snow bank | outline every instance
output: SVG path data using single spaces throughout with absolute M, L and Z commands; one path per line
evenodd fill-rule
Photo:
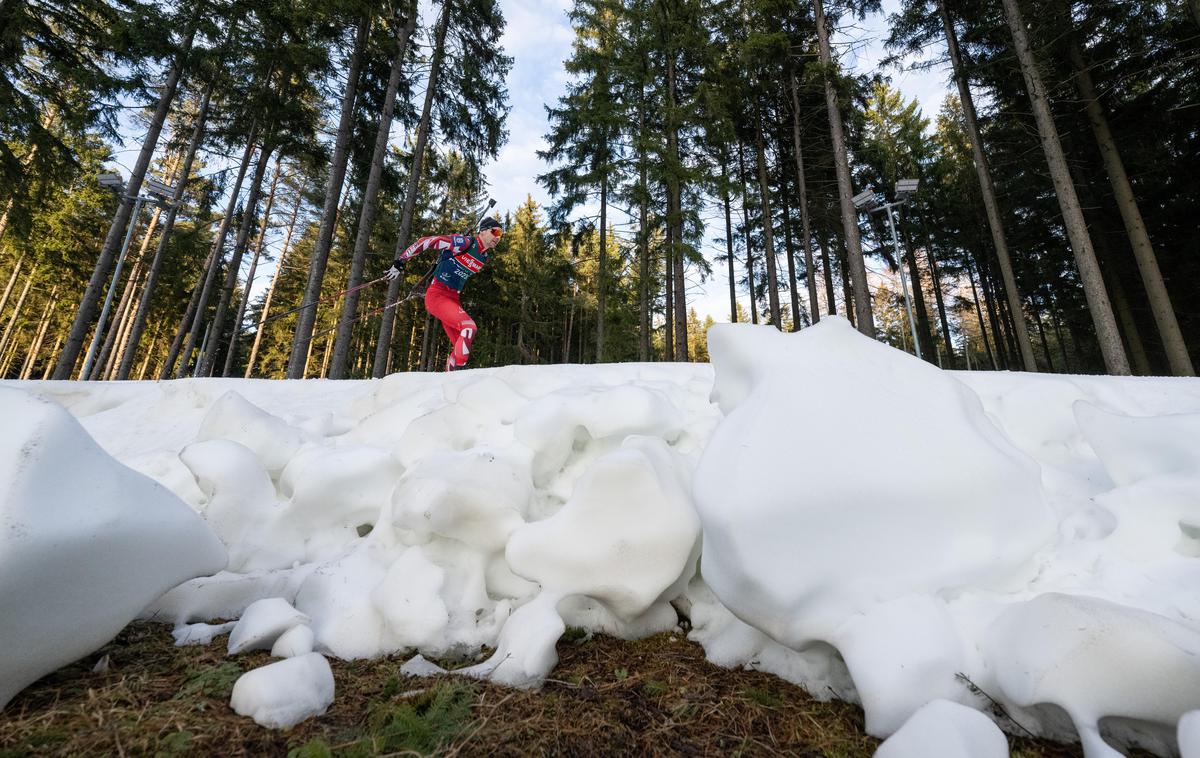
M 537 687 L 557 663 L 556 642 L 567 626 L 633 638 L 691 623 L 689 635 L 719 665 L 772 671 L 820 696 L 861 703 L 871 733 L 891 738 L 880 755 L 957 754 L 1003 754 L 1003 736 L 986 720 L 998 702 L 1000 728 L 1084 742 L 1088 756 L 1107 756 L 1111 744 L 1137 744 L 1164 755 L 1195 750 L 1200 648 L 1200 381 L 944 372 L 860 336 L 843 319 L 831 318 L 795 335 L 742 325 L 718 325 L 709 334 L 714 365 L 524 366 L 359 382 L 203 380 L 135 384 L 22 383 L 14 386 L 64 404 L 113 457 L 161 482 L 202 515 L 229 549 L 230 569 L 176 586 L 143 611 L 143 617 L 172 621 L 180 643 L 205 641 L 232 629 L 229 648 L 268 647 L 291 666 L 245 680 L 237 708 L 275 726 L 322 711 L 328 691 L 316 659 L 405 655 L 405 673 L 436 674 L 444 657 L 473 663 L 458 672 L 518 687 Z
M 0 708 L 29 683 L 105 644 L 146 606 L 169 588 L 191 577 L 213 573 L 225 566 L 226 554 L 220 542 L 198 517 L 166 488 L 116 462 L 99 447 L 70 415 L 58 406 L 0 386 L 0 417 L 5 420 L 0 446 Z

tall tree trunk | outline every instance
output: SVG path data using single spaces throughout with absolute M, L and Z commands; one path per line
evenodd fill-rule
M 42 314 L 35 338 L 29 350 L 19 378 L 27 381 L 33 368 L 36 364 L 45 335 L 51 321 L 51 317 L 57 304 L 57 297 L 58 287 L 56 284 L 52 289 Z
M 304 303 L 313 302 L 319 299 L 333 238 L 338 209 L 338 203 L 346 173 L 359 75 L 371 26 L 371 16 L 365 13 L 359 20 L 348 66 L 346 83 L 343 92 L 339 122 L 322 211 L 321 221 L 313 252 L 310 258 L 309 274 L 304 294 Z M 286 377 L 294 379 L 303 378 L 316 318 L 316 307 L 299 310 Z
M 797 331 L 802 327 L 799 289 L 799 283 L 796 272 L 796 260 L 793 239 L 793 225 L 791 219 L 791 209 L 789 201 L 789 182 L 786 168 L 781 165 L 780 169 L 779 180 L 781 210 L 784 235 L 784 247 L 787 266 L 788 285 L 792 320 L 792 331 Z M 786 152 L 785 140 L 781 137 L 778 146 L 781 163 Z
M 1066 345 L 1060 326 L 1059 319 L 1051 311 L 1051 324 L 1054 330 L 1057 342 L 1059 347 L 1066 373 L 1072 373 L 1072 365 L 1068 356 Z
M 1108 373 L 1116 375 L 1129 375 L 1130 366 L 1121 342 L 1115 318 L 1103 281 L 1074 187 L 1071 180 L 1044 86 L 1038 73 L 1017 0 L 1003 0 L 1003 4 L 1037 124 L 1042 144 L 1072 247 L 1102 354 Z
M 722 172 L 722 192 L 725 221 L 730 303 L 730 323 L 737 323 L 736 277 L 734 266 L 734 246 L 732 238 L 733 233 L 731 211 L 731 203 L 729 191 L 729 178 L 724 154 L 722 154 L 721 166 Z
M 1037 327 L 1040 341 L 1042 345 L 1047 367 L 1047 371 L 1054 372 L 1054 367 L 1050 349 L 1047 337 L 1042 320 L 1040 309 L 1034 307 L 1032 310 L 1035 323 Z
M 985 252 L 981 249 L 977 252 L 979 264 L 978 275 L 985 308 L 992 332 L 993 345 L 1000 368 L 1009 371 L 1013 366 L 1010 360 L 1006 339 L 1001 324 L 1001 319 L 998 313 L 999 301 L 996 295 L 989 267 L 989 262 Z
M 14 267 L 4 290 L 0 297 L 0 315 L 2 315 L 19 274 L 26 253 L 22 252 L 17 261 Z
M 921 227 L 925 251 L 930 270 L 938 313 L 949 366 L 952 367 L 956 364 L 954 358 L 955 354 L 950 334 L 950 330 L 945 308 L 943 291 L 935 253 L 932 243 L 932 239 L 929 231 L 927 217 L 929 207 L 927 203 L 925 207 L 926 212 L 921 214 Z
M 124 324 L 126 316 L 133 302 L 147 250 L 162 214 L 162 207 L 156 207 L 144 232 L 119 302 L 112 318 L 112 326 L 108 328 L 100 353 L 92 367 L 90 379 L 107 378 L 111 368 L 114 346 L 123 344 L 120 340 L 123 330 L 116 327 Z
M 767 275 L 768 302 L 771 322 L 777 329 L 781 328 L 781 319 L 773 231 L 773 216 L 770 204 L 770 196 L 766 169 L 765 150 L 762 135 L 761 123 L 756 115 L 756 151 L 757 171 L 763 219 L 764 249 Z
M 360 294 L 354 290 L 362 281 L 368 247 L 378 207 L 377 197 L 381 182 L 395 106 L 396 98 L 410 38 L 415 28 L 417 17 L 416 7 L 413 3 L 409 8 L 406 22 L 397 35 L 397 48 L 392 61 L 382 111 L 380 115 L 367 182 L 364 190 L 347 287 L 348 292 L 344 299 L 338 323 L 329 374 L 332 379 L 345 378 L 349 350 L 353 333 L 353 326 Z
M 449 1 L 445 0 L 435 33 L 434 47 L 423 107 L 414 144 L 400 227 L 397 238 L 396 257 L 408 246 L 425 149 L 431 127 L 432 106 L 437 92 L 443 59 L 450 12 Z M 379 378 L 383 376 L 387 367 L 395 315 L 395 308 L 384 313 L 381 320 L 372 370 L 372 378 Z M 390 281 L 386 299 L 389 304 L 397 301 L 403 276 Z
M 206 349 L 202 351 L 198 364 L 200 368 L 200 376 L 212 376 L 223 335 L 225 319 L 240 272 L 241 261 L 248 246 L 249 233 L 254 224 L 257 205 L 270 155 L 273 151 L 273 145 L 263 143 L 255 168 L 230 262 L 226 268 L 226 276 L 210 326 L 211 332 Z M 234 324 L 230 343 L 235 343 L 238 335 L 238 325 Z
M 287 254 L 289 250 L 303 198 L 303 190 L 297 190 L 295 202 L 281 251 L 277 259 L 276 268 L 267 292 L 255 333 L 255 337 L 247 363 L 245 378 L 250 378 L 255 364 L 263 335 L 264 323 L 268 317 L 276 285 L 285 266 Z
M 912 295 L 915 311 L 921 350 L 926 360 L 932 363 L 938 363 L 936 350 L 932 337 L 932 333 L 925 296 L 922 277 L 917 262 L 911 235 L 906 228 L 901 227 L 901 238 L 912 287 Z M 899 217 L 895 222 L 899 226 Z
M 824 71 L 825 94 L 832 141 L 833 156 L 837 178 L 839 201 L 847 251 L 846 258 L 853 288 L 857 327 L 860 332 L 873 339 L 876 335 L 856 212 L 851 199 L 853 192 L 848 164 L 847 152 L 836 88 L 832 77 L 834 68 L 822 0 L 813 0 L 821 61 Z
M 667 181 L 668 203 L 668 222 L 672 230 L 670 259 L 672 268 L 668 275 L 674 275 L 674 294 L 675 360 L 689 361 L 687 330 L 688 315 L 686 298 L 685 267 L 681 179 L 678 173 L 682 170 L 679 148 L 676 93 L 675 62 L 673 53 L 667 55 L 667 76 L 668 80 L 667 97 L 668 115 L 667 132 L 670 167 Z
M 817 235 L 817 242 L 820 250 L 820 254 L 822 262 L 822 270 L 825 287 L 827 304 L 826 305 L 828 315 L 837 315 L 832 265 L 827 245 L 823 233 Z
M 810 219 L 808 210 L 807 187 L 802 148 L 802 134 L 800 124 L 800 108 L 798 96 L 798 87 L 795 71 L 789 72 L 792 103 L 792 128 L 802 227 L 802 247 L 805 261 L 807 286 L 809 296 L 811 317 L 814 324 L 819 322 L 821 315 L 818 300 L 818 293 L 812 248 Z M 831 280 L 827 275 L 826 280 L 832 296 Z M 830 297 L 830 306 L 832 309 L 832 297 Z
M 980 298 L 979 293 L 976 287 L 975 276 L 975 272 L 968 262 L 967 266 L 968 278 L 970 284 L 979 327 L 986 352 L 988 358 L 993 370 L 998 370 L 997 362 L 991 347 L 980 303 Z
M 1073 38 L 1069 45 L 1071 62 L 1076 72 L 1075 80 L 1079 94 L 1085 105 L 1089 123 L 1096 140 L 1117 205 L 1120 212 L 1172 373 L 1177 376 L 1195 376 L 1195 370 L 1158 265 L 1157 258 L 1105 113 L 1100 103 L 1078 41 Z
M 650 283 L 650 251 L 648 162 L 644 147 L 646 136 L 645 112 L 646 108 L 644 87 L 643 85 L 639 102 L 638 120 L 639 136 L 638 150 L 639 154 L 639 304 L 639 359 L 644 362 L 651 360 L 651 310 L 649 293 Z M 569 346 L 569 335 L 563 346 Z M 564 348 L 564 357 L 568 351 Z
M 8 323 L 5 327 L 4 331 L 4 335 L 0 335 L 0 353 L 9 347 L 8 342 L 8 337 L 13 336 L 13 327 L 17 325 L 17 320 L 20 316 L 20 309 L 25 303 L 25 297 L 34 283 L 34 277 L 38 275 L 36 265 L 29 276 L 25 278 L 25 284 L 17 298 L 17 303 L 12 308 L 12 314 L 8 319 Z M 16 343 L 16 337 L 13 337 L 13 342 Z M 0 372 L 0 377 L 5 374 Z
M 854 299 L 849 273 L 849 266 L 846 259 L 846 250 L 844 245 L 839 245 L 836 249 L 838 260 L 838 267 L 842 282 L 844 305 L 846 312 L 851 324 L 855 323 L 856 315 L 857 311 Z
M 2 335 L 0 335 L 0 353 L 9 347 L 10 336 L 13 336 L 13 331 L 21 313 L 22 307 L 31 288 L 38 272 L 38 267 L 35 267 L 27 278 Z M 4 376 L 1 371 L 0 376 Z
M 195 18 L 175 56 L 166 81 L 161 90 L 157 105 L 117 211 L 107 234 L 94 269 L 54 371 L 53 379 L 68 379 L 81 350 L 84 339 L 95 316 L 101 293 L 121 244 L 131 217 L 136 199 L 141 191 L 142 185 L 169 110 L 175 96 L 195 35 Z
M 259 259 L 263 250 L 265 237 L 270 224 L 270 220 L 281 170 L 281 157 L 277 157 L 273 176 L 264 209 L 250 267 L 246 277 L 246 281 L 233 322 L 233 331 L 222 374 L 225 378 L 231 376 L 239 342 L 243 329 L 243 324 Z
M 748 193 L 747 189 L 748 183 L 744 161 L 743 148 L 740 141 L 738 147 L 739 174 L 742 190 L 742 209 L 746 248 L 746 262 L 748 287 L 750 299 L 751 323 L 757 325 L 758 321 L 757 303 L 755 289 L 753 257 L 752 251 L 751 230 L 748 208 Z
M 238 197 L 252 158 L 258 133 L 257 121 L 251 128 L 228 203 L 202 271 L 196 284 L 161 371 L 160 379 L 166 379 L 173 371 L 177 379 L 183 377 L 200 334 L 203 317 L 211 295 L 211 290 L 223 256 L 224 245 L 232 219 L 236 212 Z
M 937 0 L 950 57 L 962 104 L 968 137 L 971 144 L 974 163 L 993 243 L 1003 280 L 1006 297 L 1013 313 L 1022 312 L 1022 299 L 1017 286 L 988 161 L 984 151 L 969 82 L 961 57 L 954 25 L 946 6 L 946 0 Z M 1017 319 L 1016 337 L 1025 371 L 1037 372 L 1037 367 L 1030 339 L 1022 319 Z
M 598 263 L 597 300 L 597 344 L 596 363 L 604 363 L 605 325 L 606 318 L 605 307 L 605 295 L 607 287 L 607 211 L 608 189 L 607 164 L 603 169 L 605 173 L 601 180 L 599 246 Z
M 673 237 L 674 233 L 673 227 L 668 222 L 664 254 L 664 288 L 665 292 L 664 315 L 665 319 L 664 330 L 664 360 L 670 362 L 675 360 L 675 335 L 674 322 L 675 318 L 674 299 L 673 253 L 674 249 Z M 668 218 L 670 214 L 670 204 L 668 200 Z
M 139 346 L 162 265 L 180 205 L 185 193 L 196 153 L 203 140 L 211 98 L 214 88 L 214 81 L 209 81 L 203 94 L 179 176 L 163 222 L 163 226 L 138 306 L 137 312 L 127 340 L 127 345 L 118 370 L 118 379 L 128 379 Z

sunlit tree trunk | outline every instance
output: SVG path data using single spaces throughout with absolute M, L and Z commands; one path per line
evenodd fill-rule
M 792 103 L 792 127 L 802 229 L 802 248 L 805 261 L 807 287 L 809 296 L 811 317 L 814 324 L 819 322 L 821 315 L 818 300 L 818 291 L 812 250 L 811 233 L 807 194 L 807 183 L 803 157 L 798 94 L 798 88 L 795 71 L 789 72 Z M 832 296 L 831 281 L 827 274 L 826 280 Z M 830 297 L 830 306 L 832 309 L 832 297 Z
M 108 278 L 132 215 L 136 199 L 139 194 L 170 107 L 174 99 L 196 32 L 193 19 L 191 27 L 174 58 L 165 83 L 160 91 L 158 101 L 133 169 L 118 208 L 101 249 L 100 254 L 53 373 L 55 379 L 68 379 L 82 348 L 84 339 L 94 319 L 104 285 Z
M 449 3 L 444 2 L 435 35 L 433 51 L 423 107 L 415 139 L 396 249 L 397 256 L 408 246 L 425 149 L 431 129 L 432 108 L 443 63 L 450 10 Z M 378 378 L 383 376 L 387 367 L 395 315 L 395 308 L 382 314 L 371 377 Z M 403 276 L 388 283 L 387 303 L 397 302 Z
M 1130 366 L 1122 345 L 1116 322 L 1072 182 L 1043 84 L 1038 73 L 1017 0 L 1003 0 L 1003 5 L 1041 139 L 1042 145 L 1058 199 L 1108 374 L 1130 375 Z
M 724 153 L 721 161 L 722 175 L 722 194 L 725 222 L 730 304 L 730 323 L 737 323 L 736 278 L 734 266 L 734 250 L 730 195 L 729 190 L 729 178 Z
M 1158 261 L 1125 168 L 1103 108 L 1099 101 L 1089 70 L 1077 41 L 1073 39 L 1069 46 L 1071 61 L 1076 73 L 1075 80 L 1079 94 L 1085 105 L 1089 123 L 1096 140 L 1117 206 L 1121 215 L 1172 374 L 1179 376 L 1195 376 L 1195 371 L 1168 292 L 1158 265 Z
M 822 0 L 813 0 L 821 63 L 824 71 L 824 87 L 831 134 L 833 156 L 838 186 L 838 194 L 845 239 L 846 255 L 854 296 L 854 304 L 856 311 L 856 326 L 860 332 L 871 338 L 875 338 L 875 329 L 856 212 L 851 199 L 854 194 L 851 181 L 843 125 L 837 93 L 832 76 L 834 68 Z
M 416 25 L 417 12 L 414 4 L 409 7 L 407 21 L 397 34 L 397 45 L 391 65 L 382 110 L 378 116 L 379 122 L 366 185 L 364 189 L 358 225 L 346 288 L 352 290 L 362 282 L 368 247 L 378 207 L 377 201 L 394 113 L 397 94 L 409 41 Z M 344 298 L 337 327 L 332 359 L 329 370 L 329 379 L 344 379 L 359 296 L 358 291 L 350 291 Z
M 999 265 L 1006 295 L 1011 309 L 1016 313 L 1022 312 L 1022 299 L 1017 287 L 1006 237 L 1000 214 L 987 156 L 983 149 L 973 98 L 959 49 L 956 31 L 944 0 L 937 0 L 940 15 L 963 111 L 965 124 L 993 244 Z M 1022 319 L 1017 319 L 1016 338 L 1025 371 L 1038 371 L 1029 337 Z
M 349 61 L 346 80 L 341 101 L 341 110 L 325 194 L 320 224 L 313 252 L 310 257 L 309 274 L 304 292 L 304 302 L 312 302 L 319 299 L 330 252 L 347 165 L 359 75 L 371 26 L 371 16 L 365 13 L 359 20 Z M 287 376 L 294 379 L 303 377 L 316 319 L 316 307 L 299 310 L 289 362 Z
M 275 168 L 260 224 L 259 231 L 254 247 L 254 251 L 237 310 L 233 322 L 233 335 L 227 352 L 222 376 L 227 377 L 231 375 L 236 358 L 238 345 L 259 259 L 263 250 L 266 234 L 270 224 L 270 220 L 281 170 L 281 158 L 277 157 Z
M 20 376 L 20 380 L 27 380 L 36 362 L 54 311 L 57 305 L 57 298 L 58 286 L 56 285 L 51 291 L 41 317 L 38 329 L 34 340 L 28 352 L 27 357 Z
M 211 335 L 198 363 L 200 367 L 200 376 L 213 376 L 217 354 L 223 335 L 225 320 L 240 271 L 241 261 L 247 248 L 250 229 L 254 226 L 257 205 L 270 156 L 273 151 L 273 146 L 265 143 L 260 152 L 248 193 L 232 256 L 226 270 L 225 279 L 211 323 Z M 234 324 L 230 343 L 236 342 L 238 325 Z
M 748 183 L 744 161 L 743 148 L 739 142 L 738 149 L 739 177 L 742 189 L 742 210 L 745 239 L 747 276 L 752 324 L 758 324 L 758 315 L 755 288 L 751 233 L 748 205 L 749 205 L 747 188 Z
M 176 378 L 181 378 L 185 373 L 193 351 L 200 337 L 203 315 L 208 303 L 223 254 L 224 244 L 237 207 L 238 196 L 253 155 L 258 129 L 257 124 L 252 125 L 224 215 L 215 236 L 209 253 L 161 370 L 160 379 L 167 379 L 174 371 Z

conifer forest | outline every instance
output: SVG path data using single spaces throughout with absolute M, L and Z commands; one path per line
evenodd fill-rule
M 1200 0 L 792 0 L 570 0 L 561 19 L 573 32 L 561 97 L 546 103 L 540 165 L 516 207 L 487 206 L 496 189 L 487 171 L 511 138 L 510 55 L 503 46 L 506 4 L 500 0 L 292 0 L 0 0 L 0 377 L 9 379 L 358 378 L 444 368 L 449 343 L 420 298 L 434 256 L 417 257 L 394 282 L 382 278 L 395 257 L 423 235 L 470 234 L 486 212 L 505 228 L 491 261 L 463 292 L 463 305 L 479 326 L 470 367 L 524 364 L 708 360 L 704 331 L 715 320 L 766 323 L 791 332 L 835 313 L 876 338 L 949 369 L 1192 376 L 1200 356 Z M 882 64 L 866 73 L 845 65 L 864 19 L 886 16 Z M 935 71 L 946 88 L 938 111 L 929 113 L 895 84 L 899 71 Z M 720 313 L 696 310 L 699 291 L 728 281 Z

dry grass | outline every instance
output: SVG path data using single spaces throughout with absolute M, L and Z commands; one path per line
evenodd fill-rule
M 235 756 L 292 755 L 298 758 L 371 755 L 775 755 L 837 757 L 871 756 L 878 742 L 863 733 L 862 710 L 842 702 L 816 702 L 802 690 L 769 674 L 721 669 L 705 662 L 701 647 L 664 633 L 636 643 L 604 637 L 559 643 L 560 663 L 541 692 L 516 691 L 455 677 L 415 679 L 399 674 L 400 660 L 332 661 L 338 694 L 328 713 L 285 732 L 266 730 L 230 711 L 227 699 L 238 674 L 268 662 L 265 652 L 225 658 L 223 640 L 204 647 L 175 648 L 167 627 L 135 623 L 99 653 L 48 676 L 21 693 L 0 715 L 0 758 L 31 755 L 204 755 Z M 1079 747 L 1013 739 L 1013 755 L 1025 758 L 1080 756 Z M 92 673 L 92 665 L 105 654 L 111 663 L 107 673 Z

